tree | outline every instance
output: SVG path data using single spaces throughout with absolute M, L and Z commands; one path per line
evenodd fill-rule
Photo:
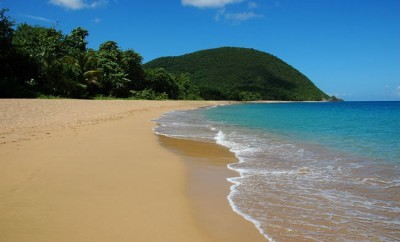
M 201 99 L 200 96 L 200 92 L 198 88 L 191 82 L 189 75 L 189 74 L 184 73 L 186 74 L 178 74 L 174 76 L 175 81 L 178 85 L 179 89 L 179 92 L 178 99 L 191 100 L 196 100 Z
M 87 88 L 88 94 L 89 96 L 93 96 L 98 93 L 99 93 L 101 89 L 102 77 L 102 72 L 100 68 L 99 70 L 97 56 L 97 52 L 92 49 L 88 49 L 82 57 L 81 59 L 81 63 L 80 63 Z
M 34 97 L 42 94 L 73 98 L 92 97 L 99 94 L 114 97 L 122 97 L 158 99 L 199 99 L 199 89 L 193 85 L 188 74 L 180 74 L 176 75 L 169 73 L 163 69 L 150 70 L 145 72 L 142 68 L 143 56 L 130 49 L 123 52 L 115 41 L 108 41 L 99 46 L 99 50 L 87 49 L 87 41 L 88 31 L 80 27 L 73 29 L 69 34 L 65 35 L 59 30 L 53 27 L 34 26 L 26 24 L 20 24 L 14 30 L 14 22 L 6 15 L 7 9 L 0 9 L 0 97 Z
M 98 66 L 101 71 L 103 76 L 101 82 L 103 93 L 105 95 L 120 97 L 125 97 L 129 96 L 129 89 L 131 85 L 131 80 L 128 79 L 127 76 L 122 67 L 122 53 L 118 46 L 116 42 L 112 41 L 108 41 L 100 45 L 99 50 L 97 54 L 98 62 Z
M 260 94 L 255 92 L 252 92 L 242 91 L 238 93 L 238 100 L 243 101 L 255 101 L 262 100 L 262 98 Z
M 0 9 L 0 97 L 34 97 L 34 93 L 30 90 L 32 82 L 32 78 L 37 76 L 38 71 L 36 63 L 32 59 L 17 52 L 16 48 L 13 44 L 13 39 L 15 34 L 13 29 L 14 23 L 8 16 L 6 16 L 7 9 Z
M 85 38 L 88 36 L 88 31 L 81 28 L 77 28 L 71 31 L 71 34 L 64 36 L 61 31 L 51 28 L 21 24 L 16 28 L 13 43 L 18 53 L 36 64 L 38 70 L 37 75 L 32 75 L 30 79 L 36 86 L 36 91 L 44 94 L 69 97 L 80 98 L 86 96 L 87 83 L 85 77 L 85 71 L 86 45 L 87 43 Z
M 88 31 L 80 27 L 73 29 L 69 35 L 66 35 L 63 41 L 63 45 L 65 49 L 66 55 L 68 55 L 78 59 L 82 56 L 81 55 L 85 53 L 87 49 L 86 48 L 87 43 L 86 38 L 89 34 Z
M 13 43 L 16 48 L 18 53 L 31 59 L 36 62 L 39 70 L 37 80 L 33 77 L 38 86 L 39 91 L 53 95 L 62 95 L 65 91 L 66 84 L 60 72 L 62 69 L 61 59 L 63 55 L 62 41 L 63 37 L 62 33 L 53 28 L 48 28 L 36 26 L 32 26 L 27 24 L 22 24 L 17 27 L 13 40 Z
M 122 53 L 122 67 L 127 76 L 127 77 L 131 82 L 131 88 L 136 90 L 140 90 L 144 89 L 144 79 L 145 75 L 142 66 L 143 57 L 139 54 L 132 50 L 127 50 L 123 52 Z
M 90 84 L 96 84 L 97 78 L 101 72 L 97 68 L 97 61 L 93 51 L 88 52 L 86 47 L 87 43 L 86 38 L 88 35 L 88 31 L 80 27 L 79 27 L 72 30 L 70 34 L 64 37 L 62 43 L 64 50 L 63 57 L 61 58 L 63 77 L 70 82 L 71 91 L 68 95 L 72 97 L 84 97 L 88 94 L 85 92 L 89 91 L 89 96 L 94 90 Z
M 14 24 L 9 18 L 9 17 L 5 15 L 8 10 L 9 9 L 0 9 L 0 79 L 4 79 L 7 74 L 11 71 L 10 62 L 8 61 L 12 55 L 14 51 L 13 52 L 12 40 L 13 30 L 12 28 Z
M 8 78 L 13 71 L 12 62 L 11 60 L 14 53 L 12 43 L 12 39 L 13 31 L 12 27 L 14 23 L 10 21 L 9 17 L 5 15 L 8 9 L 0 9 L 0 85 L 1 89 L 0 92 L 0 96 L 8 96 L 9 90 L 4 90 L 9 83 Z
M 147 87 L 148 87 L 153 90 L 157 93 L 166 93 L 170 99 L 178 99 L 179 93 L 179 86 L 176 82 L 173 75 L 169 73 L 164 69 L 162 68 L 158 68 L 160 69 L 155 69 L 147 70 L 146 72 L 146 76 L 145 80 Z

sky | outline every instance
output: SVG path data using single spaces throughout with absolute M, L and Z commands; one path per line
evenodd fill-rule
M 327 93 L 350 101 L 385 100 L 400 100 L 400 0 L 172 0 L 0 0 L 0 8 L 9 8 L 8 14 L 17 24 L 26 22 L 33 25 L 54 26 L 67 35 L 74 27 L 83 27 L 89 31 L 88 44 L 90 48 L 97 49 L 101 43 L 110 40 L 116 41 L 122 50 L 132 49 L 142 55 L 145 62 L 164 56 L 176 56 L 200 50 L 228 46 L 252 48 L 275 55 L 303 73 L 322 90 Z

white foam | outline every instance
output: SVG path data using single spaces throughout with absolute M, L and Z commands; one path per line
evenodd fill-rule
M 211 105 L 204 108 L 207 109 L 213 109 L 219 107 L 226 106 L 230 104 L 217 104 L 215 105 Z
M 298 169 L 297 168 L 297 173 L 302 174 L 307 174 L 312 173 L 312 169 L 308 167 L 302 167 Z
M 238 192 L 236 188 L 242 184 L 238 181 L 242 178 L 245 177 L 246 169 L 241 169 L 231 168 L 233 163 L 227 165 L 228 168 L 235 171 L 239 173 L 239 177 L 227 178 L 227 180 L 233 184 L 230 188 L 230 192 L 227 198 L 231 207 L 232 207 L 233 211 L 240 215 L 247 220 L 253 223 L 262 235 L 271 242 L 276 241 L 269 237 L 261 227 L 262 223 L 249 215 L 241 211 L 235 204 L 232 197 Z M 238 149 L 234 149 L 234 143 L 226 140 L 226 135 L 220 129 L 215 136 L 214 140 L 215 140 L 217 144 L 227 147 L 230 151 L 234 153 L 240 164 L 245 161 L 238 155 L 239 151 Z M 254 148 L 246 148 L 241 150 L 247 152 L 257 150 Z
M 215 139 L 216 143 L 219 144 L 223 144 L 223 142 L 225 138 L 225 137 L 224 133 L 220 130 L 219 130 L 214 139 Z
M 238 176 L 226 179 L 231 183 L 230 192 L 227 198 L 233 211 L 254 224 L 261 234 L 270 241 L 274 241 L 272 237 L 266 234 L 267 227 L 276 225 L 274 216 L 266 218 L 264 212 L 276 206 L 284 208 L 299 209 L 307 213 L 312 213 L 316 210 L 306 211 L 308 207 L 299 205 L 313 204 L 318 208 L 326 209 L 328 218 L 330 213 L 336 215 L 333 223 L 342 224 L 349 227 L 349 231 L 360 232 L 356 227 L 348 226 L 352 221 L 361 221 L 366 224 L 373 223 L 384 223 L 391 227 L 396 226 L 400 223 L 398 219 L 386 221 L 383 217 L 376 216 L 371 211 L 399 213 L 400 205 L 396 202 L 387 202 L 364 197 L 364 195 L 355 193 L 349 188 L 349 184 L 360 186 L 365 185 L 378 184 L 380 189 L 385 188 L 392 188 L 400 185 L 398 179 L 386 179 L 372 173 L 362 178 L 352 176 L 352 170 L 364 167 L 357 159 L 348 159 L 348 157 L 330 153 L 318 146 L 289 141 L 283 137 L 273 134 L 264 134 L 256 130 L 246 130 L 236 126 L 229 126 L 200 119 L 196 120 L 196 115 L 183 116 L 179 113 L 173 113 L 174 117 L 167 117 L 163 120 L 159 121 L 161 130 L 154 129 L 154 133 L 169 137 L 189 139 L 207 135 L 208 141 L 227 147 L 238 158 L 238 163 L 228 164 L 228 168 L 238 173 Z M 272 191 L 268 196 L 274 196 L 283 203 L 275 204 L 264 198 L 267 186 Z M 284 200 L 291 197 L 298 198 L 297 206 L 292 207 Z M 255 208 L 248 204 L 252 198 L 257 199 L 262 209 Z M 308 222 L 307 226 L 324 228 L 321 224 Z M 343 208 L 349 208 L 341 219 Z M 294 219 L 292 223 L 303 223 Z M 320 219 L 327 218 L 319 216 Z
M 232 197 L 238 192 L 236 189 L 236 187 L 240 185 L 240 182 L 236 181 L 233 179 L 228 178 L 227 180 L 230 182 L 234 183 L 233 184 L 230 188 L 230 193 L 227 197 L 228 200 L 231 207 L 232 207 L 233 211 L 240 215 L 247 220 L 253 223 L 262 235 L 271 242 L 272 242 L 276 241 L 274 240 L 269 236 L 265 233 L 261 227 L 261 222 L 260 222 L 249 215 L 244 213 L 237 207 L 233 201 Z

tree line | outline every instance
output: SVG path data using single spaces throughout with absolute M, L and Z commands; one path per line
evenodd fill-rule
M 117 98 L 148 99 L 200 99 L 199 89 L 194 85 L 187 74 L 172 74 L 161 68 L 144 70 L 142 66 L 143 57 L 132 49 L 122 50 L 115 41 L 107 41 L 101 44 L 97 50 L 87 48 L 87 38 L 89 33 L 86 29 L 79 27 L 72 30 L 69 34 L 65 34 L 53 27 L 34 26 L 24 23 L 16 25 L 6 14 L 8 9 L 0 9 L 0 98 L 45 97 L 92 98 L 106 97 Z
M 227 47 L 203 50 L 179 56 L 171 57 L 161 57 L 144 64 L 144 68 L 164 68 L 168 71 L 174 73 L 190 73 L 190 77 L 194 84 L 196 84 L 200 90 L 202 98 L 206 99 L 221 100 L 238 100 L 242 101 L 259 100 L 281 100 L 302 101 L 307 100 L 312 101 L 329 100 L 329 96 L 322 91 L 309 79 L 299 71 L 287 63 L 277 57 L 267 53 L 249 48 Z

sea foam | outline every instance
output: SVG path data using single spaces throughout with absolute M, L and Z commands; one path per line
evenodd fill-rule
M 346 128 L 348 120 L 342 119 L 340 115 L 355 116 L 338 107 L 342 104 L 305 104 L 283 104 L 277 105 L 265 104 L 263 105 L 236 105 L 190 111 L 179 111 L 165 115 L 157 121 L 161 124 L 154 131 L 176 137 L 211 142 L 227 147 L 237 158 L 238 162 L 229 164 L 228 168 L 237 172 L 238 176 L 227 179 L 232 184 L 228 200 L 233 210 L 254 224 L 263 235 L 271 241 L 295 240 L 300 238 L 321 241 L 341 240 L 360 241 L 371 240 L 394 241 L 400 240 L 400 190 L 399 183 L 400 171 L 399 164 L 392 161 L 400 161 L 398 152 L 387 154 L 388 150 L 397 151 L 399 146 L 394 130 L 387 132 L 383 127 L 373 128 L 375 137 L 368 135 L 359 143 L 355 138 L 358 134 Z M 389 135 L 387 139 L 391 144 L 382 143 L 380 147 L 367 148 L 373 143 L 376 137 L 386 137 L 385 133 Z M 302 117 L 320 122 L 302 126 Z M 328 121 L 334 117 L 338 121 L 330 127 Z M 296 115 L 296 122 L 287 123 L 286 119 L 293 119 Z M 391 126 L 397 122 L 400 128 L 400 121 L 390 121 Z M 359 132 L 364 133 L 367 127 L 361 127 Z M 325 105 L 335 113 L 328 113 Z M 266 123 L 269 119 L 276 123 L 271 124 Z M 380 117 L 388 122 L 389 117 Z M 362 116 L 363 110 L 356 114 Z M 352 112 L 357 108 L 352 105 Z

